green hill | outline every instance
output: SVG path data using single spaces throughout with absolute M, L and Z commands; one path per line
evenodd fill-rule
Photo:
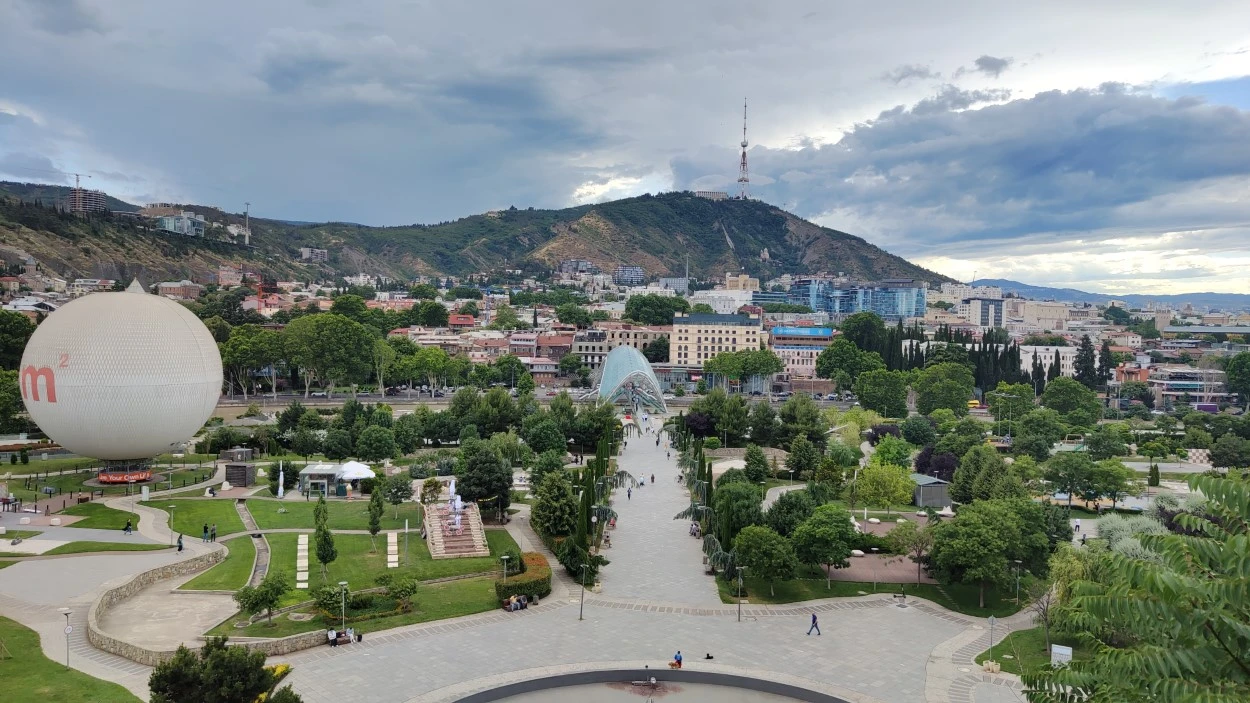
M 741 270 L 766 278 L 787 273 L 843 273 L 857 279 L 913 278 L 937 283 L 951 280 L 886 252 L 858 237 L 816 225 L 760 201 L 712 201 L 683 192 L 650 195 L 560 210 L 508 209 L 432 225 L 377 227 L 343 223 L 298 224 L 252 217 L 251 248 L 229 242 L 223 228 L 210 229 L 210 242 L 148 232 L 131 223 L 102 214 L 85 219 L 24 207 L 4 193 L 17 196 L 12 184 L 0 184 L 0 244 L 20 247 L 68 275 L 122 277 L 140 272 L 148 277 L 200 277 L 227 262 L 281 278 L 321 278 L 336 273 L 379 273 L 402 279 L 417 274 L 464 274 L 502 268 L 518 268 L 535 273 L 555 267 L 563 258 L 589 259 L 606 272 L 623 263 L 641 265 L 650 276 L 683 274 L 688 256 L 691 274 L 700 278 Z M 329 249 L 331 261 L 313 267 L 297 262 L 300 247 Z M 210 208 L 184 206 L 224 225 L 243 222 L 241 217 Z

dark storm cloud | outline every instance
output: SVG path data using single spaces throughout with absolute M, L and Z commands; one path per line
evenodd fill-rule
M 0 154 L 0 174 L 7 175 L 12 178 L 36 181 L 49 181 L 57 183 L 69 183 L 69 175 L 56 166 L 48 157 L 42 155 L 23 152 L 13 152 L 5 154 Z
M 881 76 L 882 80 L 889 82 L 896 85 L 914 80 L 923 80 L 927 79 L 940 78 L 941 74 L 932 70 L 929 66 L 918 64 L 908 64 L 899 66 L 892 70 L 885 73 Z
M 1232 215 L 1226 202 L 1197 208 L 1177 195 L 1196 188 L 1218 189 L 1225 179 L 1250 179 L 1250 113 L 1188 99 L 1172 100 L 1131 92 L 1118 85 L 1095 90 L 1055 91 L 1004 104 L 957 112 L 971 97 L 944 92 L 909 109 L 895 109 L 851 129 L 835 144 L 791 150 L 752 149 L 752 169 L 763 174 L 785 174 L 776 183 L 754 189 L 759 198 L 793 205 L 806 216 L 836 213 L 847 220 L 881 228 L 881 235 L 893 246 L 921 254 L 975 252 L 983 241 L 1009 239 L 1022 245 L 1030 238 L 1075 239 L 1116 227 L 1218 226 Z M 696 158 L 674 160 L 673 169 L 679 185 L 709 175 L 707 154 Z
M 975 105 L 1005 100 L 1010 97 L 1011 91 L 1006 89 L 964 90 L 952 85 L 944 85 L 937 95 L 920 101 L 909 111 L 914 114 L 932 114 L 967 109 Z M 892 111 L 891 114 L 899 114 Z
M 33 20 L 32 24 L 38 29 L 55 34 L 72 34 L 85 31 L 100 32 L 104 29 L 97 11 L 84 5 L 80 0 L 24 0 L 22 4 Z
M 995 57 L 987 55 L 982 55 L 974 61 L 974 70 L 997 78 L 1010 66 L 1013 61 L 1012 57 Z

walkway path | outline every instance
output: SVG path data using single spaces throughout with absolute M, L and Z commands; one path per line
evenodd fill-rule
M 247 584 L 254 587 L 259 585 L 267 573 L 270 561 L 270 549 L 266 539 L 263 534 L 257 539 L 253 539 L 256 553 L 252 573 Z M 258 527 L 244 500 L 235 500 L 236 510 L 248 534 L 258 533 Z
M 624 489 L 613 491 L 613 508 L 618 514 L 618 527 L 611 532 L 613 546 L 603 552 L 611 563 L 599 572 L 604 595 L 643 601 L 659 601 L 695 606 L 720 605 L 715 584 L 703 571 L 701 541 L 688 534 L 689 521 L 674 520 L 674 516 L 691 505 L 689 494 L 684 484 L 677 483 L 678 472 L 675 457 L 665 458 L 664 439 L 656 446 L 656 434 L 631 437 L 618 460 L 618 467 L 649 483 L 645 486 L 634 488 L 630 499 Z M 653 418 L 653 424 L 658 427 L 661 418 Z M 649 482 L 654 473 L 655 484 Z

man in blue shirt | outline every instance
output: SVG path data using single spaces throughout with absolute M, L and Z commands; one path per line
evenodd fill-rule
M 811 616 L 811 624 L 807 633 L 809 636 L 813 630 L 815 630 L 817 635 L 821 635 L 820 629 L 818 625 L 817 615 L 813 612 Z

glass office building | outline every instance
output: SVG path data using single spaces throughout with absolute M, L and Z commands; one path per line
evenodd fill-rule
M 884 319 L 895 320 L 910 317 L 919 317 L 925 314 L 927 288 L 924 283 L 911 280 L 889 280 L 872 283 L 835 283 L 827 280 L 814 278 L 801 278 L 794 281 L 789 293 L 787 302 L 808 306 L 814 311 L 823 311 L 832 316 L 842 317 L 859 312 L 872 312 Z

